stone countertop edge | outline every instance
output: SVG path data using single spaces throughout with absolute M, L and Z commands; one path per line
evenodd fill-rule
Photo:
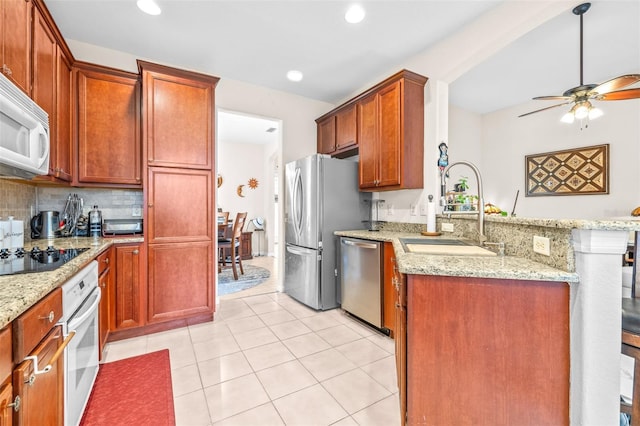
M 90 237 L 64 238 L 52 240 L 35 240 L 25 243 L 25 249 L 29 250 L 34 246 L 45 246 L 54 244 L 56 248 L 70 249 L 88 247 L 89 249 L 67 263 L 52 271 L 10 275 L 0 276 L 0 330 L 27 310 L 50 292 L 64 283 L 93 260 L 102 252 L 114 244 L 135 243 L 144 242 L 144 237 L 139 237 L 115 238 L 100 238 L 96 240 Z
M 416 233 L 357 230 L 351 231 L 336 231 L 334 235 L 386 242 L 392 242 L 400 273 L 409 274 L 486 278 L 545 281 L 576 283 L 580 281 L 577 273 L 564 271 L 517 256 L 455 256 L 418 254 L 405 252 L 399 240 L 401 238 L 435 238 L 433 237 L 424 237 Z
M 614 230 L 635 231 L 640 231 L 640 217 L 629 216 L 598 219 L 552 219 L 532 218 L 506 217 L 490 214 L 485 214 L 485 221 L 518 225 L 524 225 L 546 227 L 568 229 Z M 437 216 L 443 218 L 447 218 L 449 214 L 441 214 Z M 474 216 L 466 215 L 465 218 L 476 220 Z M 462 215 L 456 215 L 453 212 L 451 215 L 455 217 L 462 217 Z

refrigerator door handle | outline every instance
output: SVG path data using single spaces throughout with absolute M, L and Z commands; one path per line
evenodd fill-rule
M 287 251 L 293 254 L 300 255 L 305 255 L 316 254 L 314 253 L 310 253 L 309 250 L 303 250 L 296 248 L 292 246 L 287 245 L 286 248 Z
M 370 249 L 377 249 L 378 245 L 374 243 L 370 243 L 358 242 L 350 240 L 342 239 L 342 243 L 345 245 L 353 246 L 361 248 Z
M 301 171 L 299 167 L 296 169 L 294 181 L 292 198 L 293 204 L 293 224 L 296 235 L 299 239 L 301 233 L 303 214 L 302 210 L 303 208 L 303 200 L 304 196 L 303 192 L 302 183 Z

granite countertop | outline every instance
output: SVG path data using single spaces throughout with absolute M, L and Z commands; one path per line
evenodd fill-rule
M 401 238 L 439 238 L 437 237 L 424 237 L 417 233 L 384 231 L 374 232 L 363 230 L 356 230 L 352 231 L 336 231 L 335 235 L 378 241 L 392 241 L 397 262 L 400 272 L 408 274 L 451 276 L 527 280 L 555 281 L 575 283 L 580 281 L 577 273 L 563 271 L 519 256 L 466 256 L 432 255 L 412 253 L 406 253 L 399 240 Z
M 29 250 L 36 245 L 43 249 L 52 244 L 57 248 L 68 249 L 89 247 L 89 249 L 67 263 L 52 271 L 23 274 L 8 275 L 0 276 L 0 330 L 36 303 L 54 289 L 65 283 L 71 277 L 97 257 L 102 252 L 114 244 L 143 242 L 145 238 L 141 237 L 113 238 L 102 238 L 96 239 L 84 237 L 72 238 L 61 238 L 53 240 L 34 240 L 25 244 L 25 249 Z

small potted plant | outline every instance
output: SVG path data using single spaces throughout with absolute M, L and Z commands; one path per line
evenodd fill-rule
M 454 185 L 454 188 L 456 192 L 464 192 L 469 188 L 468 181 L 468 177 L 464 176 L 461 176 L 458 183 Z

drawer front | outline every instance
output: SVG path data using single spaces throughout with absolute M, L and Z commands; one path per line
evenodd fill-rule
M 61 318 L 62 314 L 62 289 L 56 288 L 35 305 L 13 321 L 13 334 L 14 338 L 13 359 L 15 363 L 20 363 L 47 334 Z
M 96 259 L 98 263 L 98 275 L 100 275 L 108 268 L 109 268 L 113 261 L 113 248 L 111 247 L 100 254 Z
M 11 357 L 12 351 L 12 337 L 11 328 L 12 327 L 8 326 L 1 330 L 0 331 L 0 387 L 6 378 L 10 376 L 12 369 L 12 361 Z

